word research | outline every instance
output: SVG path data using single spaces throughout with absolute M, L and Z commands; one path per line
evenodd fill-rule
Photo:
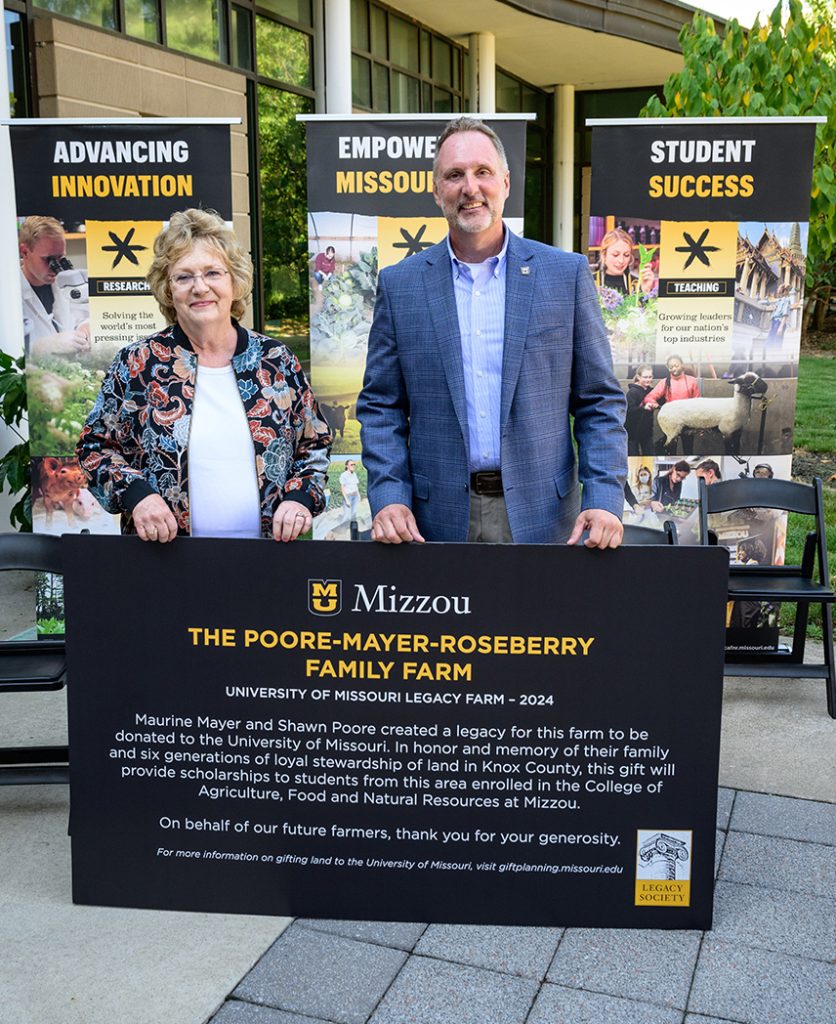
M 380 584 L 369 592 L 363 584 L 355 584 L 355 601 L 352 608 L 353 612 L 369 611 L 383 613 L 448 614 L 471 615 L 470 596 L 454 595 L 434 595 L 406 594 L 399 592 L 394 585 Z

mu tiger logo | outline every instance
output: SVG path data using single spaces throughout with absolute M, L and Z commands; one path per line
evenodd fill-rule
M 311 613 L 317 615 L 337 615 L 341 609 L 341 594 L 342 584 L 341 580 L 308 579 L 308 608 Z

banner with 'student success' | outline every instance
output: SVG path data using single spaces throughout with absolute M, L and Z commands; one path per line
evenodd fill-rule
M 611 343 L 615 369 L 627 395 L 628 485 L 625 490 L 624 521 L 660 529 L 665 519 L 676 520 L 681 544 L 698 543 L 698 476 L 708 484 L 734 477 L 790 478 L 806 264 L 812 164 L 816 125 L 814 118 L 673 118 L 593 122 L 592 165 L 587 249 Z M 710 526 L 736 563 L 783 564 L 786 541 L 786 516 L 771 510 L 748 510 L 713 518 Z M 730 659 L 775 650 L 778 643 L 778 605 L 738 601 L 728 606 L 726 646 Z

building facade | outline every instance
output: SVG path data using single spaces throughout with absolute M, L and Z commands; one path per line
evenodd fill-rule
M 7 0 L 3 3 L 13 117 L 222 116 L 242 119 L 233 129 L 232 159 L 234 222 L 240 238 L 250 238 L 257 269 L 254 322 L 297 331 L 307 312 L 307 251 L 304 130 L 295 115 L 306 113 L 384 112 L 388 113 L 533 112 L 538 116 L 528 129 L 526 168 L 526 235 L 569 248 L 581 248 L 590 159 L 585 117 L 634 116 L 669 74 L 682 66 L 677 36 L 693 9 L 667 0 L 460 0 L 454 5 L 438 0 L 285 0 Z

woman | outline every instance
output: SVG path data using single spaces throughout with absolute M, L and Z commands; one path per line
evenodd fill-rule
M 269 536 L 285 542 L 295 540 L 324 507 L 323 487 L 332 437 L 296 357 L 282 344 L 239 325 L 252 284 L 252 263 L 222 219 L 212 211 L 191 209 L 176 213 L 154 242 L 155 256 L 148 275 L 149 285 L 169 325 L 164 331 L 123 348 L 114 360 L 82 434 L 76 451 L 93 493 L 108 511 L 122 513 L 122 530 L 148 541 L 168 542 L 178 535 L 246 537 Z
M 667 374 L 643 399 L 644 407 L 653 410 L 666 402 L 700 396 L 699 384 L 696 378 L 686 373 L 681 358 L 675 355 L 670 355 L 666 362 Z
M 654 411 L 667 402 L 691 398 L 700 397 L 699 383 L 695 377 L 686 373 L 681 358 L 672 354 L 666 361 L 667 374 L 647 395 L 643 400 L 643 408 Z M 683 454 L 693 454 L 693 436 L 690 430 L 683 430 L 681 434 Z M 676 439 L 669 445 L 664 445 L 664 437 L 660 443 L 661 451 L 670 454 L 675 452 L 677 443 Z
M 653 487 L 652 482 L 652 474 L 650 468 L 646 465 L 640 465 L 635 473 L 634 492 L 636 500 L 639 505 L 648 505 L 652 498 Z
M 653 455 L 653 419 L 651 410 L 641 405 L 653 387 L 653 369 L 648 363 L 637 367 L 634 377 L 627 390 L 627 409 L 625 423 L 628 439 L 628 455 Z
M 644 268 L 639 281 L 631 275 L 631 271 L 634 258 L 634 245 L 629 233 L 617 228 L 606 233 L 600 242 L 600 259 L 597 280 L 598 287 L 605 287 L 626 295 L 632 294 L 638 285 L 643 295 L 650 296 L 656 287 L 656 280 L 652 269 L 649 265 Z

